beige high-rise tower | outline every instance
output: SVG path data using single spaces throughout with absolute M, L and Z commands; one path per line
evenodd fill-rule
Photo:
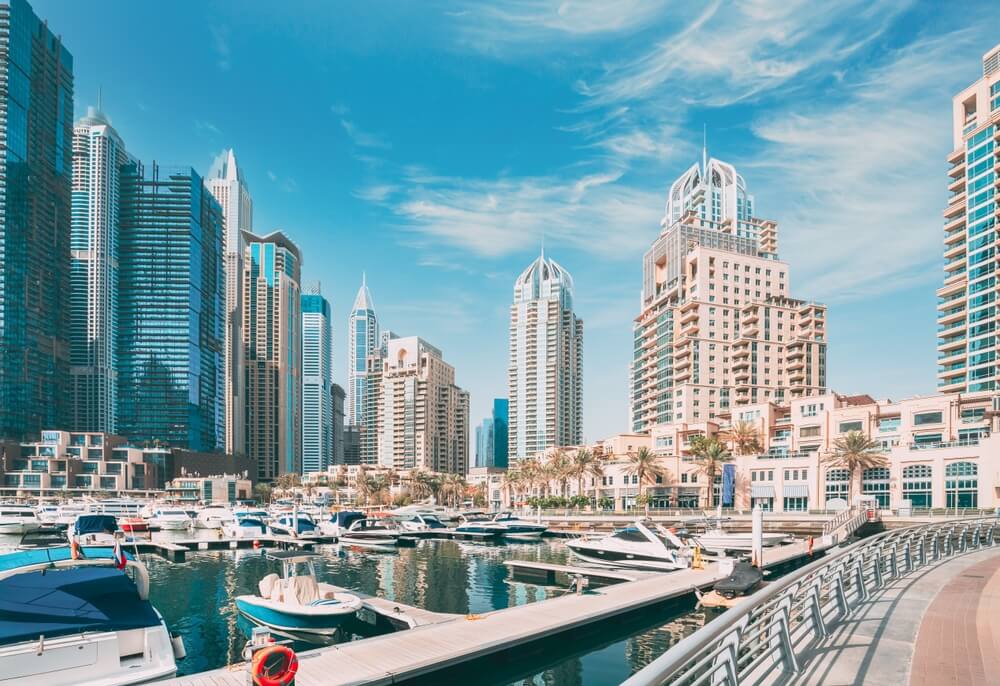
M 732 165 L 705 156 L 671 185 L 661 232 L 643 259 L 642 313 L 635 319 L 630 398 L 633 431 L 644 432 L 657 424 L 710 421 L 734 406 L 771 400 L 778 402 L 826 391 L 826 307 L 789 297 L 790 267 L 777 259 L 777 223 L 754 217 L 753 197 Z
M 465 474 L 468 466 L 469 420 L 469 393 L 455 385 L 455 369 L 443 360 L 440 350 L 416 336 L 388 339 L 381 372 L 381 401 L 378 405 L 377 429 L 379 437 L 378 452 L 380 465 L 397 469 L 421 468 L 439 472 Z
M 1000 222 L 1000 204 L 997 200 L 1000 158 L 1000 44 L 984 55 L 982 77 L 953 98 L 953 151 L 948 157 L 948 188 L 950 195 L 944 214 L 944 285 L 938 291 L 938 390 L 965 393 L 997 390 L 1000 371 L 997 358 L 1000 348 L 997 331 L 1000 321 L 997 310 L 997 256 L 1000 252 L 997 227 Z
M 300 297 L 301 254 L 297 246 L 282 233 L 277 231 L 265 236 L 258 236 L 244 232 L 245 250 L 244 255 L 242 329 L 247 382 L 245 412 L 247 456 L 256 461 L 259 480 L 270 481 L 285 473 L 301 473 L 302 323 Z
M 222 208 L 224 235 L 224 258 L 226 285 L 224 373 L 225 395 L 224 407 L 225 421 L 225 447 L 227 453 L 244 453 L 246 447 L 245 424 L 245 361 L 243 355 L 242 330 L 243 260 L 245 245 L 243 234 L 252 232 L 253 203 L 243 173 L 239 170 L 233 149 L 223 152 L 217 157 L 204 181 L 205 186 Z

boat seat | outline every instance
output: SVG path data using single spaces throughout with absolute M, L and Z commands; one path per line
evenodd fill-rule
M 268 599 L 275 599 L 271 596 L 276 592 L 280 594 L 280 584 L 277 583 L 280 578 L 277 574 L 271 573 L 262 578 L 258 584 L 259 593 L 261 598 Z
M 288 585 L 285 602 L 303 605 L 308 605 L 314 601 L 321 598 L 318 585 L 315 579 L 311 576 L 294 576 L 287 580 Z

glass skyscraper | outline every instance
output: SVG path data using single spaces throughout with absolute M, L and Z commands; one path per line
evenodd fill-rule
M 270 481 L 283 474 L 301 472 L 302 426 L 302 332 L 300 280 L 301 276 L 301 254 L 297 246 L 282 233 L 277 231 L 265 236 L 242 234 L 246 244 L 244 259 L 243 338 L 246 365 L 246 409 L 247 455 L 256 462 L 259 480 Z
M 0 147 L 4 160 L 0 170 L 0 436 L 23 437 L 49 427 L 64 426 L 69 416 L 69 290 L 73 90 L 73 58 L 57 37 L 24 0 L 0 3 Z
M 348 326 L 348 376 L 346 418 L 347 425 L 358 428 L 362 463 L 373 464 L 377 461 L 376 448 L 378 441 L 376 434 L 376 419 L 374 415 L 377 411 L 378 387 L 381 371 L 381 359 L 368 360 L 370 356 L 378 356 L 380 349 L 379 326 L 371 294 L 364 278 L 357 294 L 350 314 Z
M 223 264 L 223 222 L 220 206 L 204 188 L 201 177 L 191 168 L 170 168 L 131 162 L 121 169 L 121 186 L 118 338 L 119 432 L 136 442 L 159 442 L 195 450 L 214 450 L 224 448 L 223 361 L 225 283 Z
M 482 422 L 476 429 L 476 452 L 475 467 L 493 467 L 508 468 L 508 408 L 509 404 L 507 398 L 498 398 L 494 400 L 491 416 L 484 418 Z
M 329 301 L 321 295 L 317 285 L 315 292 L 301 295 L 302 330 L 302 473 L 325 471 L 334 461 L 332 370 L 332 345 L 330 311 Z
M 70 356 L 73 399 L 70 430 L 115 433 L 117 406 L 117 313 L 120 201 L 120 170 L 127 160 L 125 146 L 109 120 L 99 109 L 89 108 L 87 115 L 74 124 L 71 256 L 70 269 Z

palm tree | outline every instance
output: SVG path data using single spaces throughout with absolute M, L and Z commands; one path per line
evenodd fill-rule
M 823 462 L 829 465 L 846 469 L 849 475 L 849 501 L 853 502 L 853 495 L 855 491 L 855 482 L 863 470 L 878 467 L 884 467 L 887 463 L 887 457 L 879 451 L 881 444 L 871 439 L 861 431 L 855 430 L 835 439 L 833 446 L 834 450 L 822 458 Z
M 511 506 L 515 502 L 518 489 L 522 482 L 522 475 L 519 469 L 511 468 L 504 473 L 502 480 L 504 490 L 507 491 Z
M 391 485 L 387 474 L 375 474 L 366 478 L 366 492 L 376 503 L 382 505 L 391 502 Z
M 423 469 L 415 468 L 409 472 L 408 489 L 414 500 L 422 500 L 431 496 L 432 492 L 430 484 L 431 475 Z
M 625 474 L 637 477 L 639 488 L 639 497 L 643 498 L 646 484 L 655 482 L 657 477 L 663 478 L 668 475 L 668 470 L 658 462 L 658 457 L 649 449 L 643 446 L 636 452 L 628 454 L 628 465 L 625 470 Z M 648 516 L 649 507 L 647 501 L 645 507 L 646 515 Z
M 460 506 L 464 498 L 467 486 L 466 482 L 463 476 L 459 474 L 447 474 L 443 479 L 441 489 L 443 496 L 449 504 L 454 507 Z
M 533 490 L 543 482 L 545 478 L 542 473 L 542 468 L 536 458 L 528 458 L 521 461 L 519 468 L 521 474 L 520 478 L 528 490 L 528 495 L 531 496 Z
M 690 442 L 693 461 L 707 478 L 708 484 L 708 494 L 707 499 L 710 508 L 714 503 L 714 491 L 715 477 L 721 472 L 723 463 L 732 461 L 733 457 L 725 446 L 716 439 L 702 436 L 694 436 Z
M 583 447 L 577 450 L 572 459 L 568 472 L 569 476 L 577 478 L 578 491 L 578 495 L 584 495 L 584 481 L 586 477 L 599 478 L 604 476 L 604 469 L 601 461 L 591 449 Z
M 567 481 L 569 477 L 570 462 L 565 450 L 561 448 L 557 448 L 553 453 L 545 465 L 545 472 L 546 482 L 555 481 L 559 484 L 560 490 L 558 495 L 565 496 Z
M 739 420 L 723 432 L 723 436 L 724 440 L 730 443 L 732 450 L 739 456 L 755 454 L 761 452 L 760 433 L 757 427 L 752 421 L 744 420 Z
M 364 504 L 367 505 L 370 496 L 369 483 L 367 472 L 363 465 L 359 467 L 359 468 L 356 474 L 355 481 L 355 489 L 356 497 L 363 498 Z

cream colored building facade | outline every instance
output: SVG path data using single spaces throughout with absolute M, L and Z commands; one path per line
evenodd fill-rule
M 887 464 L 858 473 L 853 494 L 874 497 L 882 508 L 896 510 L 908 503 L 914 508 L 996 508 L 1000 502 L 1000 395 L 988 393 L 916 397 L 897 402 L 829 393 L 780 404 L 769 402 L 738 407 L 731 416 L 714 421 L 657 425 L 648 435 L 626 433 L 589 446 L 604 457 L 605 477 L 586 479 L 582 493 L 596 502 L 608 498 L 618 510 L 633 506 L 640 487 L 634 475 L 630 475 L 628 455 L 646 446 L 659 456 L 668 476 L 645 488 L 653 507 L 709 507 L 709 483 L 690 455 L 690 441 L 695 435 L 721 436 L 730 421 L 749 421 L 759 429 L 760 451 L 735 457 L 735 508 L 746 510 L 757 504 L 773 512 L 800 512 L 829 509 L 836 499 L 848 500 L 848 477 L 846 471 L 823 460 L 833 451 L 836 439 L 856 429 L 878 442 Z M 578 485 L 570 478 L 565 496 L 577 495 Z M 556 495 L 556 483 L 541 491 Z M 717 502 L 719 486 L 712 488 Z M 539 457 L 545 461 L 552 451 Z
M 983 56 L 983 77 L 953 97 L 953 152 L 948 155 L 948 188 L 950 194 L 944 214 L 944 284 L 938 291 L 938 389 L 943 392 L 972 392 L 997 390 L 999 378 L 997 330 L 1000 319 L 997 310 L 997 255 L 1000 249 L 997 231 L 1000 215 L 997 193 L 1000 186 L 1000 48 L 999 44 Z
M 736 407 L 767 401 L 781 402 L 826 391 L 826 309 L 823 305 L 790 298 L 790 267 L 777 259 L 777 223 L 755 217 L 753 199 L 733 165 L 705 156 L 701 165 L 695 164 L 671 186 L 661 232 L 643 258 L 642 312 L 634 321 L 634 351 L 631 372 L 630 405 L 633 431 L 645 432 L 662 423 L 713 421 Z

